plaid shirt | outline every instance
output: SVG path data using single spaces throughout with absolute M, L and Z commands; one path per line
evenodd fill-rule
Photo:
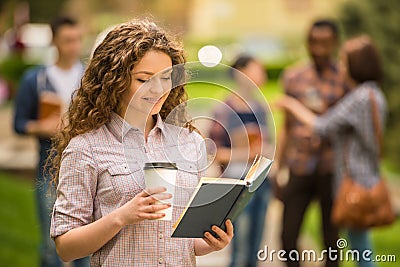
M 291 172 L 299 176 L 309 175 L 316 172 L 320 174 L 325 174 L 332 173 L 333 169 L 332 163 L 333 159 L 333 153 L 328 139 L 313 133 L 313 130 L 303 124 L 299 121 L 291 114 L 287 114 L 285 127 L 287 135 L 286 142 L 286 146 L 283 152 L 283 163 L 289 166 Z M 322 114 L 330 107 L 334 105 L 346 92 L 346 87 L 341 79 L 336 65 L 332 64 L 330 68 L 323 75 L 317 72 L 312 64 L 286 71 L 283 77 L 283 82 L 285 93 L 296 98 L 315 113 Z
M 156 125 L 149 134 L 147 143 L 144 142 L 144 137 L 141 131 L 128 125 L 119 115 L 113 114 L 110 122 L 96 130 L 73 138 L 63 153 L 56 201 L 51 222 L 51 237 L 55 238 L 74 228 L 89 224 L 93 221 L 97 220 L 123 205 L 145 188 L 143 167 L 145 162 L 154 161 L 168 161 L 177 163 L 178 169 L 172 221 L 159 221 L 147 220 L 125 227 L 100 249 L 93 254 L 91 260 L 91 266 L 195 266 L 194 239 L 187 239 L 171 238 L 172 227 L 188 202 L 199 180 L 204 174 L 203 170 L 206 164 L 206 156 L 203 138 L 198 134 L 176 126 L 164 123 L 159 116 Z
M 351 176 L 357 183 L 367 187 L 372 187 L 375 183 L 379 181 L 380 176 L 379 171 L 378 144 L 373 125 L 373 116 L 371 107 L 370 92 L 372 90 L 377 105 L 379 116 L 380 129 L 383 129 L 384 123 L 386 118 L 387 106 L 386 99 L 376 83 L 372 82 L 368 82 L 361 85 L 348 94 L 332 108 L 327 111 L 323 116 L 318 117 L 314 126 L 314 130 L 319 134 L 325 136 L 331 136 L 334 146 L 335 158 L 334 162 L 335 172 L 335 192 L 339 188 L 345 167 Z M 344 160 L 347 160 L 345 165 Z

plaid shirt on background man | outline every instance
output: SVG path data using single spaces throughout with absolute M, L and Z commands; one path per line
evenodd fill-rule
M 313 132 L 313 130 L 303 124 L 292 115 L 287 113 L 285 125 L 286 135 L 286 146 L 282 156 L 283 164 L 287 165 L 292 173 L 299 176 L 309 175 L 316 172 L 320 174 L 325 174 L 332 173 L 333 169 L 332 163 L 333 159 L 333 152 L 329 140 L 321 137 Z M 315 68 L 312 64 L 287 70 L 283 77 L 283 84 L 286 95 L 294 97 L 315 113 L 319 115 L 324 113 L 327 109 L 335 104 L 347 91 L 342 79 L 340 77 L 337 65 L 332 64 L 330 69 L 322 74 L 317 72 Z

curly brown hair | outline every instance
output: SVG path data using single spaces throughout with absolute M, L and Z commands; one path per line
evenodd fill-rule
M 187 96 L 184 86 L 186 76 L 184 68 L 185 59 L 182 45 L 174 40 L 152 22 L 145 20 L 141 21 L 131 21 L 117 26 L 107 34 L 105 38 L 95 50 L 82 79 L 81 84 L 74 96 L 64 119 L 67 123 L 63 123 L 62 129 L 53 139 L 53 145 L 46 165 L 53 184 L 57 186 L 62 153 L 72 138 L 99 128 L 110 121 L 113 112 L 120 114 L 122 106 L 121 100 L 125 91 L 129 90 L 132 81 L 131 72 L 134 67 L 149 50 L 161 51 L 171 57 L 173 67 L 172 78 L 172 85 L 174 89 L 169 94 L 159 113 L 164 122 L 169 114 L 168 121 L 173 117 L 174 123 L 192 131 L 194 127 L 186 120 L 185 107 Z

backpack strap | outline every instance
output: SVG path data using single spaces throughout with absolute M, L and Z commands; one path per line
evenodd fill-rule
M 46 91 L 47 82 L 47 78 L 46 69 L 45 67 L 41 67 L 38 71 L 36 77 L 36 87 L 38 95 L 43 92 Z

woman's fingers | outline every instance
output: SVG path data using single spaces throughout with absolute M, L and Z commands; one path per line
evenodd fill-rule
M 226 232 L 224 231 L 220 228 L 216 226 L 213 226 L 212 229 L 218 236 L 220 238 L 217 238 L 210 233 L 206 232 L 203 239 L 204 239 L 207 244 L 216 250 L 219 250 L 223 248 L 230 243 L 231 239 L 233 238 L 234 232 L 232 221 L 228 220 L 225 222 L 226 228 Z
M 228 219 L 225 223 L 227 231 L 226 231 L 229 237 L 232 238 L 233 238 L 234 234 L 234 229 L 232 221 Z
M 171 204 L 163 203 L 164 200 L 171 199 L 172 195 L 166 192 L 166 187 L 158 187 L 154 188 L 147 188 L 138 194 L 131 200 L 134 205 L 134 211 L 132 210 L 135 215 L 136 219 L 133 219 L 138 221 L 147 220 L 154 220 L 163 218 L 166 215 L 163 213 L 159 211 L 161 211 L 171 207 Z
M 158 212 L 160 211 L 168 208 L 172 206 L 169 204 L 153 204 L 151 205 L 147 205 L 142 207 L 141 210 L 142 212 L 149 213 L 153 213 Z
M 141 197 L 146 197 L 159 193 L 165 192 L 166 190 L 166 188 L 164 187 L 157 187 L 153 188 L 147 188 L 143 190 L 143 191 L 139 193 Z
M 228 239 L 228 236 L 226 232 L 225 232 L 220 228 L 216 226 L 212 226 L 212 228 L 211 228 L 218 236 L 221 240 L 225 240 Z M 219 239 L 217 239 L 214 237 L 217 241 Z
M 146 204 L 150 204 L 154 203 L 158 201 L 162 202 L 164 200 L 170 199 L 172 198 L 172 194 L 166 193 L 158 193 L 156 194 L 155 194 L 148 196 L 143 199 L 145 203 Z
M 223 239 L 218 238 L 218 239 L 211 234 L 212 233 L 206 232 L 205 234 L 205 238 L 203 238 L 209 246 L 210 246 L 215 250 L 217 251 L 222 249 L 223 248 L 228 244 L 224 242 Z
M 141 216 L 142 219 L 145 220 L 155 220 L 165 217 L 165 214 L 163 213 L 143 213 Z

